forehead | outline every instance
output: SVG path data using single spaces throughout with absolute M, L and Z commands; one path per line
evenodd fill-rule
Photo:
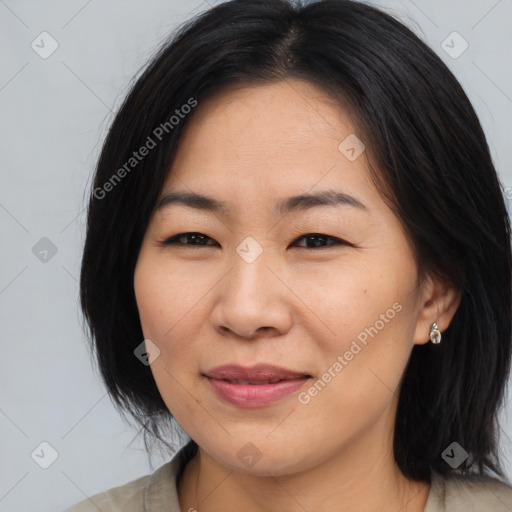
M 262 86 L 248 86 L 225 90 L 198 105 L 183 134 L 162 194 L 174 190 L 186 190 L 205 195 L 214 195 L 227 200 L 252 202 L 271 198 L 274 205 L 281 198 L 311 192 L 316 188 L 338 190 L 354 196 L 370 193 L 373 186 L 369 178 L 364 150 L 355 160 L 347 157 L 344 141 L 353 146 L 358 139 L 348 116 L 337 102 L 312 84 L 299 80 L 285 80 Z

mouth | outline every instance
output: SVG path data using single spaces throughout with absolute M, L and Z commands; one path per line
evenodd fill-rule
M 311 374 L 289 370 L 278 366 L 260 364 L 249 368 L 236 365 L 223 365 L 203 373 L 213 389 L 217 397 L 223 401 L 235 406 L 247 408 L 262 407 L 268 406 L 280 400 L 298 390 L 307 381 L 312 378 Z
M 285 380 L 289 380 L 312 376 L 305 372 L 296 371 L 277 366 L 265 364 L 260 364 L 250 367 L 246 367 L 234 364 L 228 364 L 216 367 L 204 373 L 205 376 L 219 380 L 223 380 L 235 383 L 246 384 L 264 384 L 273 383 Z
M 291 379 L 284 379 L 262 380 L 253 380 L 231 379 L 217 379 L 223 381 L 233 383 L 231 384 L 246 385 L 256 385 L 273 384 L 279 382 L 283 382 L 289 380 L 293 380 Z

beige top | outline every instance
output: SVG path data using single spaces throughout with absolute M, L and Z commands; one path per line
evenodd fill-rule
M 181 456 L 185 448 L 182 448 L 172 459 L 149 475 L 144 476 L 125 484 L 93 496 L 65 510 L 64 512 L 131 512 L 189 512 L 180 510 L 176 484 L 177 479 L 187 460 Z M 445 478 L 434 472 L 432 476 L 431 486 L 424 512 L 512 512 L 512 487 L 498 480 L 489 477 L 467 476 L 453 476 Z

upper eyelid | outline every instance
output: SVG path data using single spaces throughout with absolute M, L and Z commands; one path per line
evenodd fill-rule
M 321 233 L 317 233 L 311 232 L 313 233 L 307 233 L 303 235 L 300 235 L 294 238 L 293 243 L 294 243 L 308 236 L 322 236 L 329 240 L 332 240 L 336 242 L 336 244 L 330 244 L 333 245 L 345 245 L 352 246 L 354 245 L 347 241 L 342 238 L 331 235 L 329 235 Z

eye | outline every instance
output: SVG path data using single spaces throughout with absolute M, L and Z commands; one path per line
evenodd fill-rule
M 215 245 L 207 242 L 208 240 L 212 241 L 213 239 L 201 233 L 195 232 L 188 232 L 174 235 L 159 243 L 164 246 L 173 244 L 178 245 L 194 245 L 198 246 Z M 185 242 L 188 240 L 190 243 Z
M 297 242 L 304 240 L 306 245 L 299 245 L 300 247 L 314 249 L 320 249 L 326 247 L 337 245 L 352 245 L 347 242 L 338 238 L 318 233 L 311 233 L 309 234 L 303 235 L 296 239 L 293 243 L 293 245 L 298 245 Z M 308 246 L 308 244 L 312 244 L 312 246 Z
M 352 246 L 352 244 L 338 238 L 323 234 L 317 233 L 310 233 L 301 236 L 294 241 L 292 245 L 308 249 L 320 249 L 331 246 L 340 245 L 345 245 Z M 198 232 L 188 232 L 174 235 L 160 242 L 161 246 L 177 245 L 212 246 L 217 244 L 208 236 Z M 297 243 L 304 241 L 306 245 Z M 212 242 L 214 243 L 208 243 L 208 241 Z

